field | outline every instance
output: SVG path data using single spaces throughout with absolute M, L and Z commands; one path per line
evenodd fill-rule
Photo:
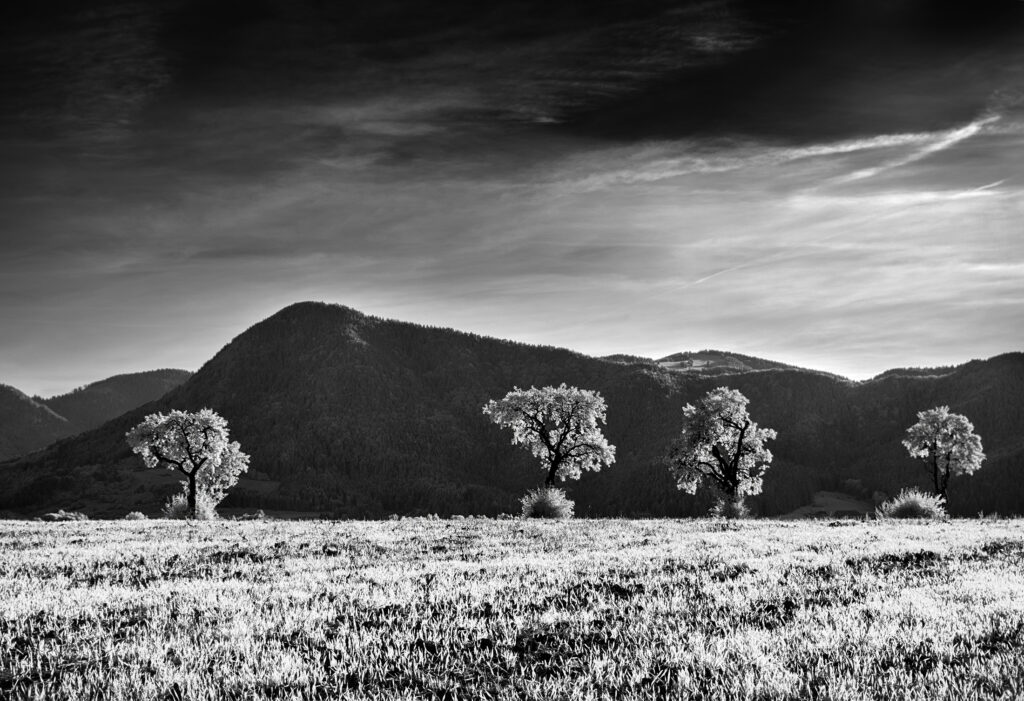
M 379 522 L 0 522 L 0 698 L 7 699 L 628 699 L 1024 699 L 1024 522 L 1001 520 L 900 523 L 853 521 L 568 521 L 410 519 Z

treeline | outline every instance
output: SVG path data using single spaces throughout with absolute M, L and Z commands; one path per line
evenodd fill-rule
M 519 496 L 545 479 L 537 464 L 481 413 L 483 403 L 516 387 L 566 384 L 598 390 L 608 403 L 607 438 L 617 448 L 615 465 L 567 485 L 579 516 L 689 516 L 706 514 L 712 497 L 678 492 L 662 459 L 680 427 L 682 406 L 723 383 L 749 397 L 752 419 L 779 432 L 770 449 L 776 455 L 761 495 L 749 500 L 754 513 L 778 516 L 808 503 L 815 491 L 860 489 L 866 497 L 877 491 L 891 495 L 907 484 L 926 484 L 924 473 L 899 443 L 921 409 L 944 404 L 970 417 L 983 440 L 989 460 L 978 474 L 953 483 L 948 508 L 955 514 L 1024 512 L 1024 483 L 1015 478 L 1024 458 L 1024 354 L 1014 353 L 935 374 L 890 374 L 859 385 L 824 373 L 784 368 L 715 376 L 670 372 L 644 360 L 601 360 L 560 349 L 540 347 L 368 317 L 344 307 L 304 303 L 289 307 L 241 334 L 171 395 L 34 457 L 0 467 L 0 477 L 13 487 L 0 496 L 0 509 L 33 511 L 60 507 L 69 494 L 80 493 L 113 514 L 134 508 L 154 510 L 168 494 L 166 486 L 146 483 L 123 441 L 124 433 L 152 411 L 210 407 L 228 419 L 233 435 L 252 457 L 251 471 L 265 479 L 241 481 L 223 505 L 311 511 L 345 517 L 381 517 L 392 513 L 489 514 L 517 511 Z M 121 475 L 115 488 L 96 482 L 95 473 L 114 471 Z M 55 477 L 47 494 L 33 481 Z

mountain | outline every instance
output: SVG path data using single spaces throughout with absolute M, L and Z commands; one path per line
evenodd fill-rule
M 95 428 L 108 420 L 165 394 L 191 377 L 192 372 L 176 369 L 161 369 L 151 371 L 118 375 L 81 387 L 69 393 L 43 400 L 47 406 L 70 421 L 81 430 Z
M 49 444 L 74 432 L 66 418 L 62 417 L 39 400 L 31 398 L 15 388 L 5 385 L 0 385 L 0 459 L 21 455 Z
M 681 372 L 697 372 L 707 374 L 734 374 L 738 372 L 751 372 L 759 370 L 780 369 L 797 369 L 792 366 L 777 362 L 744 355 L 713 350 L 706 350 L 698 352 L 682 352 L 667 356 L 656 361 L 661 367 Z
M 513 388 L 564 383 L 599 390 L 608 402 L 607 437 L 617 448 L 617 463 L 567 486 L 580 515 L 690 516 L 706 512 L 710 496 L 689 497 L 676 490 L 661 459 L 680 427 L 682 406 L 721 384 L 741 390 L 750 400 L 752 418 L 780 433 L 771 446 L 776 459 L 752 508 L 764 515 L 786 514 L 808 503 L 821 491 L 841 491 L 868 499 L 876 490 L 891 494 L 926 477 L 920 465 L 907 457 L 899 441 L 920 410 L 943 404 L 970 416 L 983 440 L 989 460 L 975 477 L 955 479 L 949 491 L 953 513 L 1024 512 L 1024 482 L 1015 478 L 1024 458 L 1024 353 L 1012 353 L 930 373 L 890 373 L 859 384 L 830 374 L 768 363 L 757 369 L 744 356 L 730 355 L 743 365 L 730 372 L 726 361 L 711 373 L 674 371 L 647 359 L 590 357 L 564 349 L 541 347 L 371 317 L 341 306 L 305 302 L 286 308 L 236 337 L 187 381 L 164 396 L 84 434 L 64 440 L 39 453 L 0 465 L 0 477 L 9 487 L 0 498 L 0 508 L 28 513 L 71 507 L 98 516 L 116 516 L 135 509 L 154 512 L 177 487 L 173 472 L 144 470 L 124 443 L 124 433 L 150 412 L 211 407 L 229 420 L 233 436 L 252 457 L 250 474 L 229 497 L 227 506 L 309 511 L 336 516 L 379 517 L 394 513 L 494 513 L 516 511 L 518 496 L 543 480 L 541 468 L 480 412 L 483 404 Z
M 29 397 L 15 388 L 0 385 L 0 459 L 15 457 L 44 447 L 58 440 L 93 428 L 140 405 L 158 398 L 190 377 L 192 373 L 182 370 L 162 369 L 152 371 L 119 375 L 84 386 L 66 394 L 44 399 L 40 397 Z

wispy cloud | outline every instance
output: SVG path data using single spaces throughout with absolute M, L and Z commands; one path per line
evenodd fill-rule
M 835 183 L 848 183 L 873 177 L 890 170 L 908 165 L 950 148 L 978 134 L 987 126 L 999 120 L 998 116 L 993 115 L 976 120 L 965 126 L 938 134 L 935 139 L 910 153 L 885 162 L 876 166 L 860 169 L 840 178 L 836 179 Z
M 829 182 L 839 184 L 865 179 L 891 169 L 910 164 L 949 148 L 981 132 L 983 128 L 998 121 L 998 117 L 990 116 L 949 131 L 881 135 L 869 138 L 851 139 L 807 146 L 769 146 L 753 141 L 726 144 L 713 149 L 700 142 L 664 142 L 651 144 L 638 148 L 619 148 L 600 150 L 573 157 L 561 164 L 552 176 L 567 191 L 586 192 L 626 185 L 646 184 L 692 175 L 713 174 L 769 168 L 802 160 L 821 159 L 831 163 L 836 157 L 876 152 L 884 156 L 895 151 L 910 150 L 870 167 L 832 178 Z
M 916 190 L 871 192 L 856 194 L 831 194 L 819 190 L 798 193 L 787 200 L 797 209 L 818 209 L 841 206 L 854 207 L 871 211 L 881 211 L 888 215 L 895 209 L 914 207 L 920 205 L 938 205 L 954 203 L 964 200 L 984 198 L 995 198 L 1017 193 L 1002 192 L 998 188 L 1007 182 L 1006 178 L 992 183 L 974 188 L 959 190 Z
M 602 353 L 666 354 L 689 347 L 723 347 L 859 375 L 895 364 L 947 363 L 1019 345 L 1024 313 L 1000 301 L 1020 299 L 1022 196 L 1018 170 L 1024 151 L 1018 99 L 1012 91 L 995 96 L 984 113 L 985 90 L 1008 74 L 988 56 L 967 61 L 983 85 L 952 94 L 931 99 L 925 93 L 950 72 L 930 65 L 836 94 L 843 85 L 774 78 L 745 94 L 695 93 L 764 118 L 780 129 L 767 137 L 701 133 L 702 121 L 674 123 L 690 109 L 717 108 L 688 101 L 688 75 L 729 68 L 730 58 L 772 38 L 737 18 L 733 2 L 640 7 L 638 18 L 573 21 L 554 29 L 531 14 L 514 27 L 494 27 L 490 8 L 465 27 L 437 27 L 439 34 L 377 48 L 335 45 L 335 29 L 289 19 L 290 33 L 257 52 L 271 29 L 256 16 L 213 61 L 201 60 L 202 80 L 183 78 L 152 20 L 101 21 L 95 44 L 44 44 L 39 66 L 57 66 L 60 90 L 36 104 L 6 105 L 1 116 L 61 109 L 70 94 L 69 129 L 115 128 L 82 153 L 78 143 L 26 141 L 0 166 L 0 379 L 46 394 L 120 371 L 163 365 L 196 368 L 234 334 L 289 302 L 311 298 L 345 303 L 375 314 Z M 642 123 L 644 110 L 658 129 L 617 138 L 578 126 L 587 119 Z M 81 368 L 69 386 L 41 386 L 38 379 L 63 366 Z M 826 138 L 805 127 L 819 115 L 803 107 L 828 104 Z M 872 132 L 873 117 L 896 106 L 900 114 Z M 961 126 L 930 132 L 920 125 L 952 122 Z

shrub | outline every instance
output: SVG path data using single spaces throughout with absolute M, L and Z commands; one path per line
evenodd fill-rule
M 172 519 L 191 519 L 192 515 L 188 507 L 188 495 L 183 492 L 175 495 L 169 499 L 162 511 L 165 518 Z M 200 520 L 214 520 L 218 518 L 214 501 L 206 494 L 200 491 L 196 495 L 196 510 L 195 519 Z
M 261 520 L 266 520 L 267 518 L 265 513 L 261 508 L 257 512 L 232 516 L 232 520 L 240 521 Z
M 712 507 L 709 512 L 711 516 L 729 519 L 742 519 L 747 518 L 751 515 L 749 509 L 742 500 L 733 500 L 725 498 L 720 498 Z
M 148 517 L 143 513 L 138 511 L 134 511 L 129 513 L 124 516 L 124 520 L 148 520 Z
M 79 512 L 69 512 L 62 509 L 59 511 L 45 514 L 40 519 L 44 521 L 57 522 L 80 521 L 88 520 L 88 516 Z
M 521 499 L 522 507 L 522 517 L 527 518 L 550 518 L 565 519 L 572 518 L 574 513 L 574 502 L 566 497 L 564 490 L 553 487 L 543 487 L 529 492 Z
M 916 488 L 903 489 L 898 496 L 879 505 L 876 509 L 877 518 L 900 519 L 943 519 L 947 518 L 944 499 L 940 496 L 923 492 Z

